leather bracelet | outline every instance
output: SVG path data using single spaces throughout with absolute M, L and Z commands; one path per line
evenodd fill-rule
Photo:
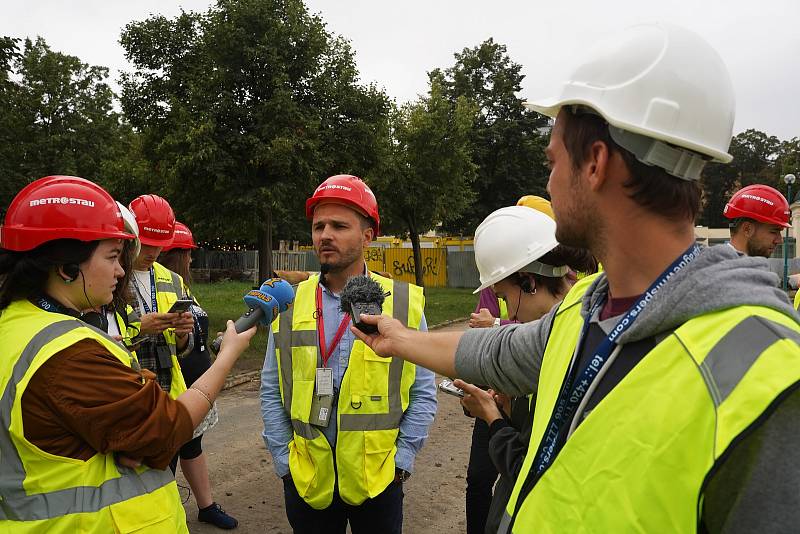
M 209 405 L 209 409 L 213 408 L 213 403 L 207 394 L 198 388 L 191 386 L 192 387 L 188 388 L 196 391 L 202 395 L 208 403 Z

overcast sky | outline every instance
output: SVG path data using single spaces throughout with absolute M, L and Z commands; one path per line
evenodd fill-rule
M 680 24 L 704 36 L 717 49 L 730 70 L 737 97 L 735 133 L 752 127 L 783 139 L 800 137 L 800 0 L 680 0 L 676 1 L 630 0 L 515 1 L 435 0 L 306 0 L 311 12 L 320 13 L 331 31 L 352 40 L 363 82 L 375 82 L 400 102 L 407 101 L 426 91 L 428 70 L 453 65 L 453 53 L 475 45 L 490 37 L 507 46 L 511 58 L 522 65 L 525 76 L 522 96 L 543 93 L 563 79 L 569 58 L 608 30 L 637 22 L 658 20 Z M 113 79 L 119 70 L 129 69 L 118 41 L 121 28 L 129 21 L 145 19 L 152 12 L 174 17 L 181 7 L 186 10 L 204 10 L 212 3 L 207 0 L 26 0 L 5 1 L 0 19 L 0 34 L 20 37 L 41 35 L 56 50 L 80 57 L 84 62 L 110 67 Z

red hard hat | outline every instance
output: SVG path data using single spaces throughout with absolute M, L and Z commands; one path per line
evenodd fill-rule
M 306 217 L 312 220 L 314 211 L 317 205 L 324 201 L 337 202 L 351 207 L 362 214 L 372 219 L 376 236 L 379 231 L 380 220 L 377 201 L 371 189 L 358 177 L 351 175 L 336 175 L 328 178 L 318 186 L 314 193 L 306 202 Z
M 166 252 L 173 249 L 194 249 L 198 248 L 193 238 L 193 235 L 189 228 L 183 223 L 176 221 L 173 239 L 172 243 L 170 245 L 163 247 L 162 251 Z
M 136 218 L 140 230 L 139 239 L 143 245 L 158 247 L 167 247 L 172 243 L 175 226 L 175 218 L 173 210 L 167 201 L 160 196 L 149 194 L 137 197 L 130 203 L 129 208 Z
M 136 237 L 125 230 L 125 224 L 114 199 L 100 186 L 83 178 L 68 176 L 48 176 L 30 183 L 15 196 L 8 209 L 3 226 L 0 230 L 0 247 L 18 252 L 31 250 L 46 242 L 59 239 L 76 239 L 82 241 L 91 241 L 107 239 L 132 239 Z
M 723 213 L 728 219 L 747 218 L 764 223 L 777 225 L 787 228 L 791 226 L 790 222 L 791 212 L 786 198 L 777 190 L 767 185 L 755 184 L 743 188 L 735 193 L 725 207 Z

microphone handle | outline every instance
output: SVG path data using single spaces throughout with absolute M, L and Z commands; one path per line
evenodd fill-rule
M 251 308 L 235 321 L 234 325 L 237 333 L 240 333 L 246 331 L 260 322 L 264 316 L 263 308 L 257 307 L 255 308 Z M 223 335 L 219 335 L 211 344 L 212 349 L 215 354 L 219 352 L 223 337 Z

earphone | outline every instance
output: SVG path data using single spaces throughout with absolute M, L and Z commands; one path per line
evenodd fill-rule
M 65 283 L 70 283 L 76 280 L 81 272 L 78 264 L 73 263 L 69 263 L 62 266 L 62 270 L 66 277 L 61 276 Z
M 536 288 L 533 281 L 531 277 L 523 275 L 520 281 L 519 285 L 522 291 L 529 294 L 536 294 Z

